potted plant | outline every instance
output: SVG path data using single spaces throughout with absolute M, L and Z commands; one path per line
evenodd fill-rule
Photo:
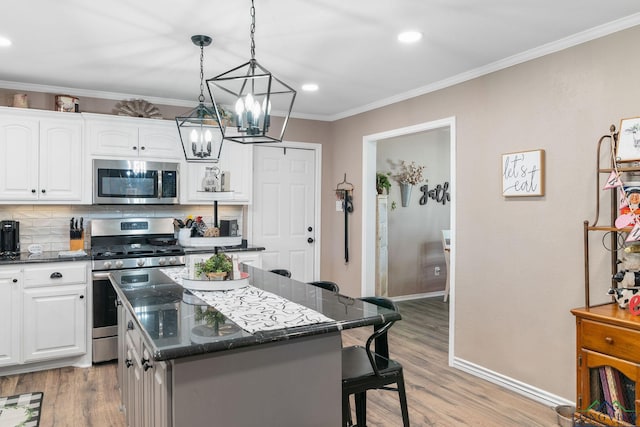
M 386 189 L 386 194 L 389 194 L 389 192 L 391 185 L 389 178 L 391 174 L 390 172 L 385 173 L 377 172 L 376 177 L 376 189 L 378 194 L 384 194 Z
M 205 261 L 195 264 L 196 273 L 196 277 L 203 278 L 210 280 L 227 280 L 233 271 L 233 264 L 230 257 L 229 257 L 223 253 L 217 253 Z

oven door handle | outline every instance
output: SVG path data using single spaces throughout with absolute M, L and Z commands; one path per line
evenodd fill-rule
M 108 272 L 93 272 L 92 274 L 92 278 L 95 279 L 108 279 L 110 273 Z

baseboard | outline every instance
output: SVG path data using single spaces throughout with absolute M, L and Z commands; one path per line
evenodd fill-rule
M 575 402 L 566 399 L 530 385 L 490 370 L 483 367 L 459 358 L 454 357 L 452 366 L 460 370 L 515 392 L 523 396 L 548 406 L 553 407 L 560 405 L 575 405 Z
M 397 302 L 400 301 L 405 301 L 417 299 L 429 298 L 440 297 L 444 297 L 444 291 L 436 291 L 434 292 L 430 292 L 418 294 L 405 295 L 394 297 L 390 297 L 390 299 Z

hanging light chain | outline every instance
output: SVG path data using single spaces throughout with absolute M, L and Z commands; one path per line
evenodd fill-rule
M 204 85 L 203 80 L 204 80 L 203 67 L 203 58 L 204 42 L 200 41 L 200 51 L 201 49 L 200 56 L 200 94 L 198 98 L 198 99 L 201 104 L 204 103 L 205 98 L 203 94 L 204 89 Z
M 255 11 L 254 0 L 251 1 L 251 6 L 250 13 L 252 20 L 250 28 L 251 50 L 250 48 L 251 58 L 253 61 L 255 58 L 255 39 L 254 41 L 255 29 L 256 25 L 255 24 Z

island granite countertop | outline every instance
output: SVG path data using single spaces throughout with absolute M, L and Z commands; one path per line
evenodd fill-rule
M 402 319 L 399 313 L 356 299 L 341 295 L 263 270 L 242 264 L 242 270 L 249 274 L 250 286 L 285 299 L 330 318 L 326 322 L 262 331 L 248 332 L 184 288 L 158 269 L 144 269 L 110 272 L 110 279 L 120 300 L 132 314 L 155 360 L 160 361 L 224 351 L 340 331 L 346 329 L 378 324 L 391 320 Z M 159 328 L 159 318 L 164 320 Z

